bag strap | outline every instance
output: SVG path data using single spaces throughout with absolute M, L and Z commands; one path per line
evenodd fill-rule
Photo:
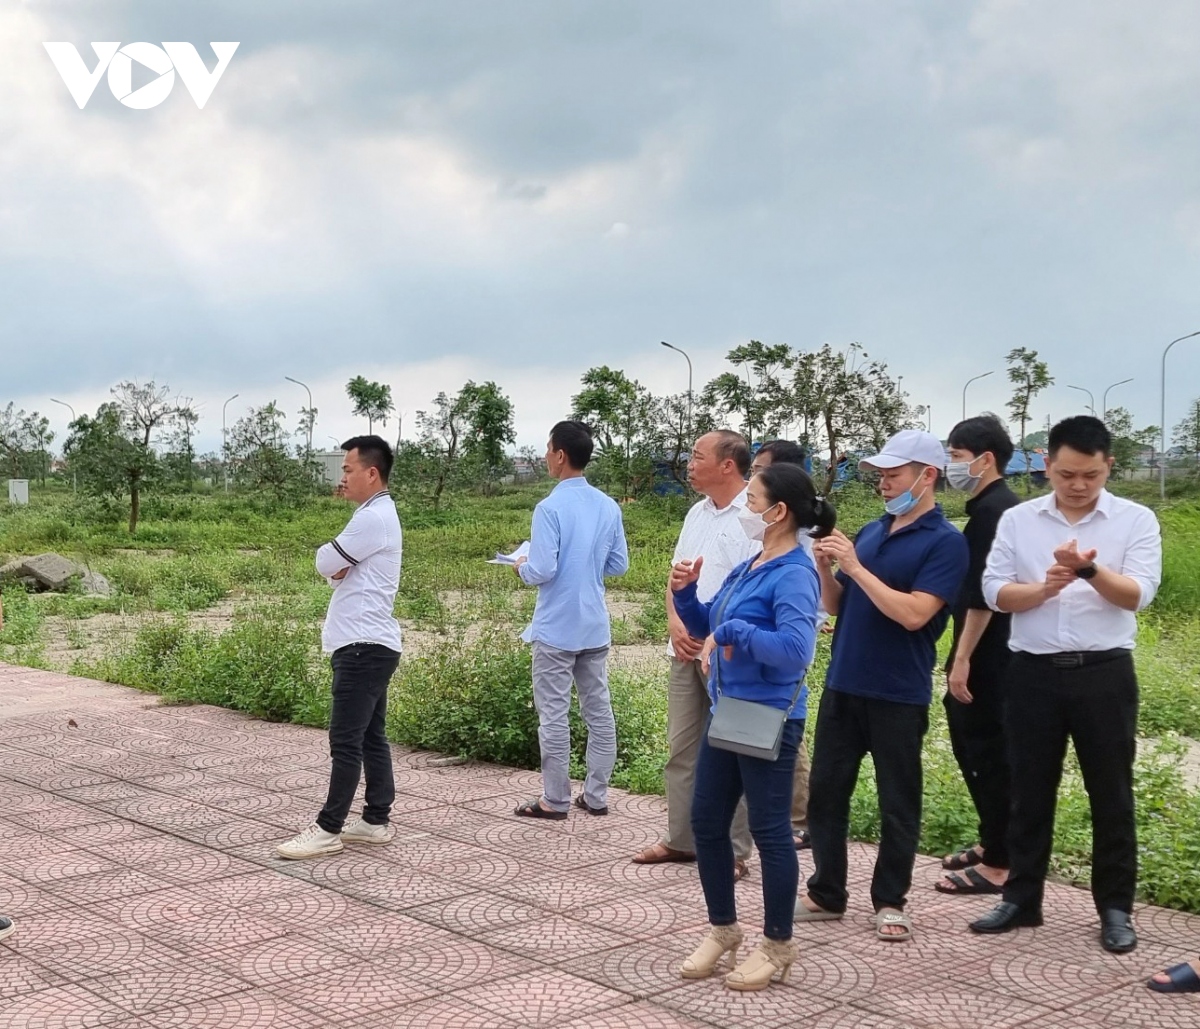
M 753 558 L 751 558 L 742 572 L 726 594 L 714 617 L 714 628 L 720 624 L 720 620 L 734 592 L 753 564 Z M 715 686 L 718 699 L 722 695 L 720 667 L 721 668 L 720 652 L 722 648 L 715 644 L 713 654 L 715 674 Z M 803 675 L 798 682 L 790 704 L 785 715 L 785 720 L 790 719 L 806 682 L 806 675 Z

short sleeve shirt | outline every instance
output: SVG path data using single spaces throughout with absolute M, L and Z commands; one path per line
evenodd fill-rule
M 912 632 L 881 612 L 857 583 L 839 571 L 837 578 L 844 587 L 832 645 L 832 656 L 826 676 L 826 688 L 869 698 L 927 706 L 932 700 L 932 674 L 936 661 L 936 645 L 949 620 L 951 604 L 956 600 L 969 566 L 968 545 L 962 534 L 945 517 L 939 505 L 912 523 L 892 533 L 893 516 L 886 515 L 862 528 L 855 541 L 856 554 L 861 564 L 891 588 L 904 593 L 922 592 L 941 598 L 945 603 L 922 628 Z

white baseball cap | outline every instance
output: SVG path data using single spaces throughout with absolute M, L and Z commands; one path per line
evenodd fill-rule
M 947 461 L 945 449 L 936 437 L 926 431 L 909 429 L 898 432 L 889 439 L 880 452 L 859 462 L 859 469 L 863 470 L 896 468 L 909 463 L 918 463 L 936 468 L 940 470 L 945 468 Z

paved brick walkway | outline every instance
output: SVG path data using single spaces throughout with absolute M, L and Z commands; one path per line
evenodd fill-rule
M 397 840 L 386 848 L 349 848 L 342 856 L 298 864 L 275 860 L 273 845 L 310 821 L 324 795 L 326 764 L 322 733 L 203 707 L 159 707 L 153 697 L 72 677 L 0 665 L 0 910 L 18 918 L 18 933 L 0 946 L 0 1025 L 7 1029 L 234 1027 L 562 1027 L 568 1029 L 809 1026 L 878 1029 L 898 1027 L 1197 1027 L 1200 997 L 1158 997 L 1140 985 L 1147 973 L 1200 948 L 1200 919 L 1149 907 L 1136 915 L 1143 943 L 1133 956 L 1111 957 L 1098 948 L 1088 894 L 1061 886 L 1049 891 L 1047 927 L 1000 938 L 974 938 L 964 930 L 968 916 L 988 907 L 986 899 L 944 898 L 930 891 L 937 865 L 921 861 L 912 907 L 919 934 L 911 945 L 884 944 L 871 936 L 865 886 L 873 851 L 852 847 L 853 914 L 845 922 L 803 927 L 792 983 L 751 995 L 726 992 L 718 979 L 688 984 L 676 977 L 680 960 L 699 941 L 705 920 L 694 866 L 634 867 L 629 854 L 655 839 L 664 815 L 661 799 L 618 795 L 608 819 L 574 813 L 566 823 L 533 823 L 512 818 L 511 807 L 536 792 L 537 776 L 488 765 L 435 767 L 429 755 L 398 751 Z M 744 925 L 762 918 L 756 876 L 738 888 Z

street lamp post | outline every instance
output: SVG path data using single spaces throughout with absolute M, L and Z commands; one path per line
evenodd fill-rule
M 1067 387 L 1087 394 L 1089 398 L 1089 410 L 1093 416 L 1095 416 L 1094 397 L 1090 390 L 1078 386 L 1068 385 Z
M 1160 410 L 1161 422 L 1160 426 L 1161 440 L 1160 473 L 1160 500 L 1165 500 L 1165 478 L 1167 454 L 1166 441 L 1165 386 L 1165 374 L 1167 354 L 1176 343 L 1200 335 L 1200 329 L 1171 341 L 1163 351 L 1161 367 Z
M 978 380 L 991 375 L 994 371 L 989 371 L 968 379 L 963 388 L 962 401 L 962 417 L 964 421 L 968 415 L 966 413 L 967 409 L 966 405 L 967 391 L 970 384 Z
M 50 401 L 65 407 L 70 411 L 72 422 L 76 420 L 76 415 L 73 406 L 60 400 L 51 397 Z M 72 468 L 72 477 L 73 493 L 77 492 L 77 474 L 74 468 Z
M 1134 380 L 1132 377 L 1107 386 L 1102 396 L 1102 407 L 1100 416 L 1102 420 L 1106 419 L 1108 410 L 1107 403 L 1107 395 L 1111 389 Z
M 688 438 L 691 439 L 693 428 L 693 378 L 692 363 L 688 354 L 680 348 L 665 341 L 661 341 L 661 345 L 667 348 L 679 353 L 684 356 L 688 366 Z
M 228 460 L 228 449 L 226 419 L 226 412 L 228 403 L 238 398 L 239 394 L 235 393 L 224 402 L 222 410 L 222 424 L 223 444 L 222 463 L 223 467 L 224 487 L 226 492 L 229 492 Z
M 308 406 L 309 416 L 307 436 L 307 449 L 310 456 L 312 451 L 313 407 L 312 396 L 310 388 L 304 383 L 290 376 L 285 376 L 285 380 L 301 386 L 305 389 L 308 396 Z

